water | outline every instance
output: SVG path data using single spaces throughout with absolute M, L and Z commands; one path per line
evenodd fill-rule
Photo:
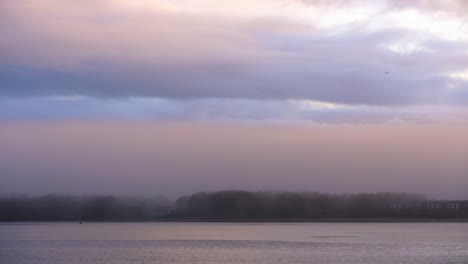
M 20 223 L 16 224 L 0 224 L 0 263 L 71 264 L 103 264 L 188 263 L 206 264 L 211 263 L 287 263 L 335 263 L 358 264 L 415 263 L 468 263 L 468 223 L 253 223 L 85 223 L 81 225 L 77 223 Z

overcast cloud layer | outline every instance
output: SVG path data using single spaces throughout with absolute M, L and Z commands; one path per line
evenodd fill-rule
M 435 105 L 468 105 L 468 33 L 465 1 L 316 1 L 298 0 L 212 1 L 208 0 L 178 1 L 157 0 L 151 1 L 99 0 L 95 1 L 19 0 L 0 2 L 0 95 L 6 100 L 13 97 L 84 96 L 101 98 L 153 97 L 167 99 L 201 99 L 206 98 L 272 100 L 305 100 L 352 105 L 388 106 Z

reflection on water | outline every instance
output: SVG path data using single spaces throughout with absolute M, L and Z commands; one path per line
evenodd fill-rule
M 0 263 L 91 263 L 95 264 L 112 263 L 301 263 L 468 263 L 468 224 L 464 223 L 298 223 L 169 223 L 85 223 L 81 226 L 77 223 L 30 223 L 26 224 L 0 224 Z

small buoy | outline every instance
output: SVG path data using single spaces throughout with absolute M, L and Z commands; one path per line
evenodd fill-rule
M 82 224 L 81 220 L 79 224 Z

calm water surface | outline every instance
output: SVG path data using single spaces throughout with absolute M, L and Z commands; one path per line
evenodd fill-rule
M 254 223 L 85 223 L 81 225 L 77 223 L 21 223 L 17 224 L 0 224 L 0 263 L 72 264 L 77 263 L 107 264 L 150 263 L 202 263 L 344 263 L 348 264 L 380 263 L 461 263 L 468 264 L 468 223 Z

